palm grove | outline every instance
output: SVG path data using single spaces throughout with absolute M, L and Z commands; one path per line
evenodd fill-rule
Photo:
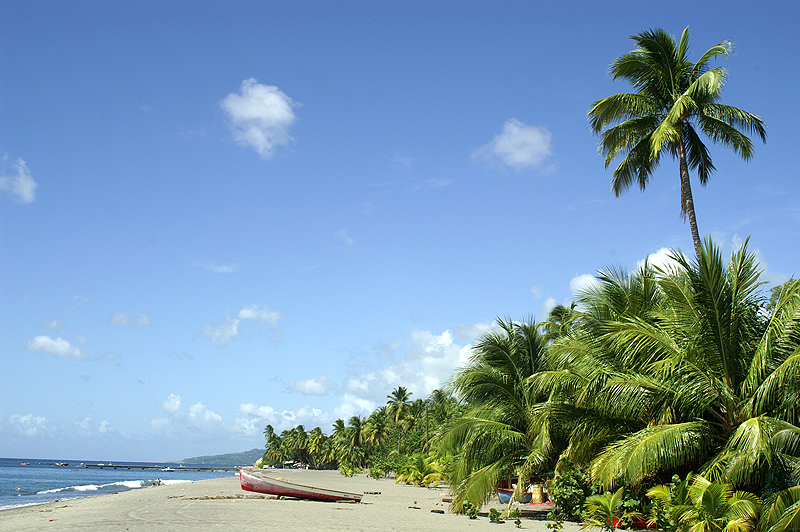
M 266 464 L 298 459 L 314 467 L 333 466 L 348 474 L 365 468 L 375 477 L 394 472 L 398 479 L 425 485 L 445 479 L 452 493 L 454 510 L 488 501 L 501 479 L 518 476 L 514 500 L 532 483 L 546 482 L 555 501 L 553 519 L 582 518 L 586 527 L 612 529 L 616 519 L 645 514 L 663 530 L 758 530 L 775 532 L 800 528 L 800 281 L 791 280 L 767 291 L 757 263 L 746 242 L 726 259 L 711 239 L 700 240 L 691 192 L 690 169 L 704 186 L 715 167 L 700 134 L 748 159 L 753 155 L 752 133 L 765 140 L 765 126 L 760 117 L 719 102 L 727 71 L 709 66 L 712 59 L 729 54 L 733 46 L 727 40 L 707 50 L 696 63 L 688 60 L 688 28 L 677 41 L 661 29 L 632 36 L 637 48 L 617 58 L 609 69 L 612 77 L 629 81 L 636 93 L 614 95 L 594 102 L 588 114 L 592 131 L 599 135 L 606 168 L 619 156 L 622 160 L 612 173 L 612 189 L 618 195 L 636 182 L 643 190 L 665 153 L 678 160 L 682 215 L 688 217 L 694 249 L 692 258 L 674 250 L 667 265 L 645 264 L 631 272 L 615 268 L 602 269 L 570 306 L 557 306 L 544 322 L 499 320 L 495 329 L 474 344 L 470 361 L 456 370 L 447 386 L 421 401 L 399 386 L 370 417 L 336 421 L 329 438 L 318 428 L 308 433 L 301 425 L 278 436 L 267 426 Z

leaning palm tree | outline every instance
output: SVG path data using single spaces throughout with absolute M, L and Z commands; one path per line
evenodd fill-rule
M 552 432 L 548 429 L 546 413 L 542 406 L 548 395 L 537 393 L 530 384 L 530 378 L 542 368 L 545 343 L 534 322 L 520 323 L 498 320 L 499 330 L 485 335 L 475 346 L 469 363 L 456 372 L 450 384 L 450 389 L 466 403 L 465 413 L 451 422 L 438 440 L 439 456 L 454 456 L 454 467 L 450 479 L 454 510 L 459 511 L 467 501 L 476 504 L 486 502 L 500 479 L 516 474 L 519 478 L 513 500 L 518 500 L 526 488 L 531 475 L 540 471 L 550 459 L 557 455 L 553 452 Z
M 630 82 L 637 92 L 633 94 L 616 94 L 595 102 L 588 114 L 593 133 L 600 135 L 599 151 L 604 155 L 606 169 L 619 154 L 624 157 L 612 174 L 612 188 L 617 197 L 635 182 L 644 190 L 650 177 L 659 165 L 662 154 L 666 153 L 679 160 L 681 192 L 681 218 L 688 218 L 696 254 L 700 254 L 702 245 L 697 226 L 690 181 L 689 170 L 696 170 L 700 184 L 704 186 L 715 169 L 707 148 L 700 138 L 701 133 L 713 141 L 731 149 L 746 161 L 753 156 L 753 143 L 742 131 L 758 135 L 762 140 L 766 139 L 765 125 L 761 118 L 746 111 L 718 103 L 728 72 L 722 67 L 710 68 L 710 61 L 718 56 L 729 56 L 733 45 L 726 40 L 710 48 L 695 63 L 688 60 L 689 34 L 687 26 L 678 43 L 662 29 L 644 31 L 632 37 L 638 48 L 617 58 L 609 69 L 614 79 L 621 78 Z

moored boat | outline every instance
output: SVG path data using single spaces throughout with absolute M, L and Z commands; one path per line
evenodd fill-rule
M 497 492 L 500 503 L 506 504 L 510 501 L 515 489 L 497 488 Z M 523 504 L 527 504 L 531 502 L 532 498 L 532 493 L 527 492 L 522 495 L 522 497 L 519 502 Z
M 243 490 L 279 496 L 283 496 L 304 499 L 333 502 L 339 501 L 360 502 L 364 495 L 295 484 L 282 480 L 272 478 L 253 471 L 240 468 L 240 482 Z

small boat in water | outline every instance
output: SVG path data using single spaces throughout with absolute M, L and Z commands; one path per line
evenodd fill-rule
M 352 502 L 360 502 L 364 495 L 295 484 L 279 479 L 274 479 L 253 471 L 240 468 L 240 482 L 243 490 L 250 491 L 272 495 L 331 502 L 343 501 Z
M 168 467 L 166 467 L 161 469 L 162 472 L 174 472 L 175 470 L 175 469 Z

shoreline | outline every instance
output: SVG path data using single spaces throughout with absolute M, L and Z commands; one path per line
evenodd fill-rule
M 35 531 L 56 525 L 59 531 L 91 530 L 96 531 L 142 531 L 156 528 L 167 531 L 202 530 L 220 531 L 243 530 L 252 528 L 281 529 L 285 532 L 299 532 L 307 530 L 384 530 L 404 532 L 410 529 L 421 532 L 454 532 L 469 529 L 500 526 L 510 531 L 516 528 L 512 520 L 492 524 L 486 516 L 472 521 L 465 516 L 449 513 L 448 504 L 441 500 L 449 496 L 446 488 L 427 488 L 394 483 L 394 479 L 372 479 L 365 476 L 345 477 L 334 471 L 292 470 L 268 470 L 267 474 L 291 482 L 365 494 L 361 503 L 332 503 L 279 498 L 242 490 L 237 476 L 149 487 L 61 501 L 0 510 L 0 530 Z M 543 520 L 523 518 L 521 528 L 543 532 L 547 530 Z M 578 532 L 578 524 L 565 523 L 564 532 Z M 483 506 L 481 513 L 488 512 L 489 507 L 504 508 L 498 502 Z
M 96 486 L 95 489 L 78 490 L 70 491 L 66 488 L 55 490 L 50 490 L 38 493 L 35 495 L 52 495 L 63 490 L 65 494 L 59 496 L 53 500 L 47 500 L 35 502 L 27 502 L 20 504 L 15 504 L 4 506 L 0 506 L 0 512 L 17 509 L 56 503 L 61 503 L 80 499 L 105 496 L 130 491 L 145 489 L 158 486 L 154 484 L 137 487 L 127 487 L 122 483 L 112 483 L 104 485 Z M 214 480 L 212 479 L 190 480 L 159 480 L 162 485 L 170 485 L 197 482 L 204 480 Z M 119 488 L 112 491 L 105 491 L 100 489 L 109 486 L 118 486 Z M 84 485 L 79 486 L 72 486 L 72 488 L 81 487 L 87 487 Z

